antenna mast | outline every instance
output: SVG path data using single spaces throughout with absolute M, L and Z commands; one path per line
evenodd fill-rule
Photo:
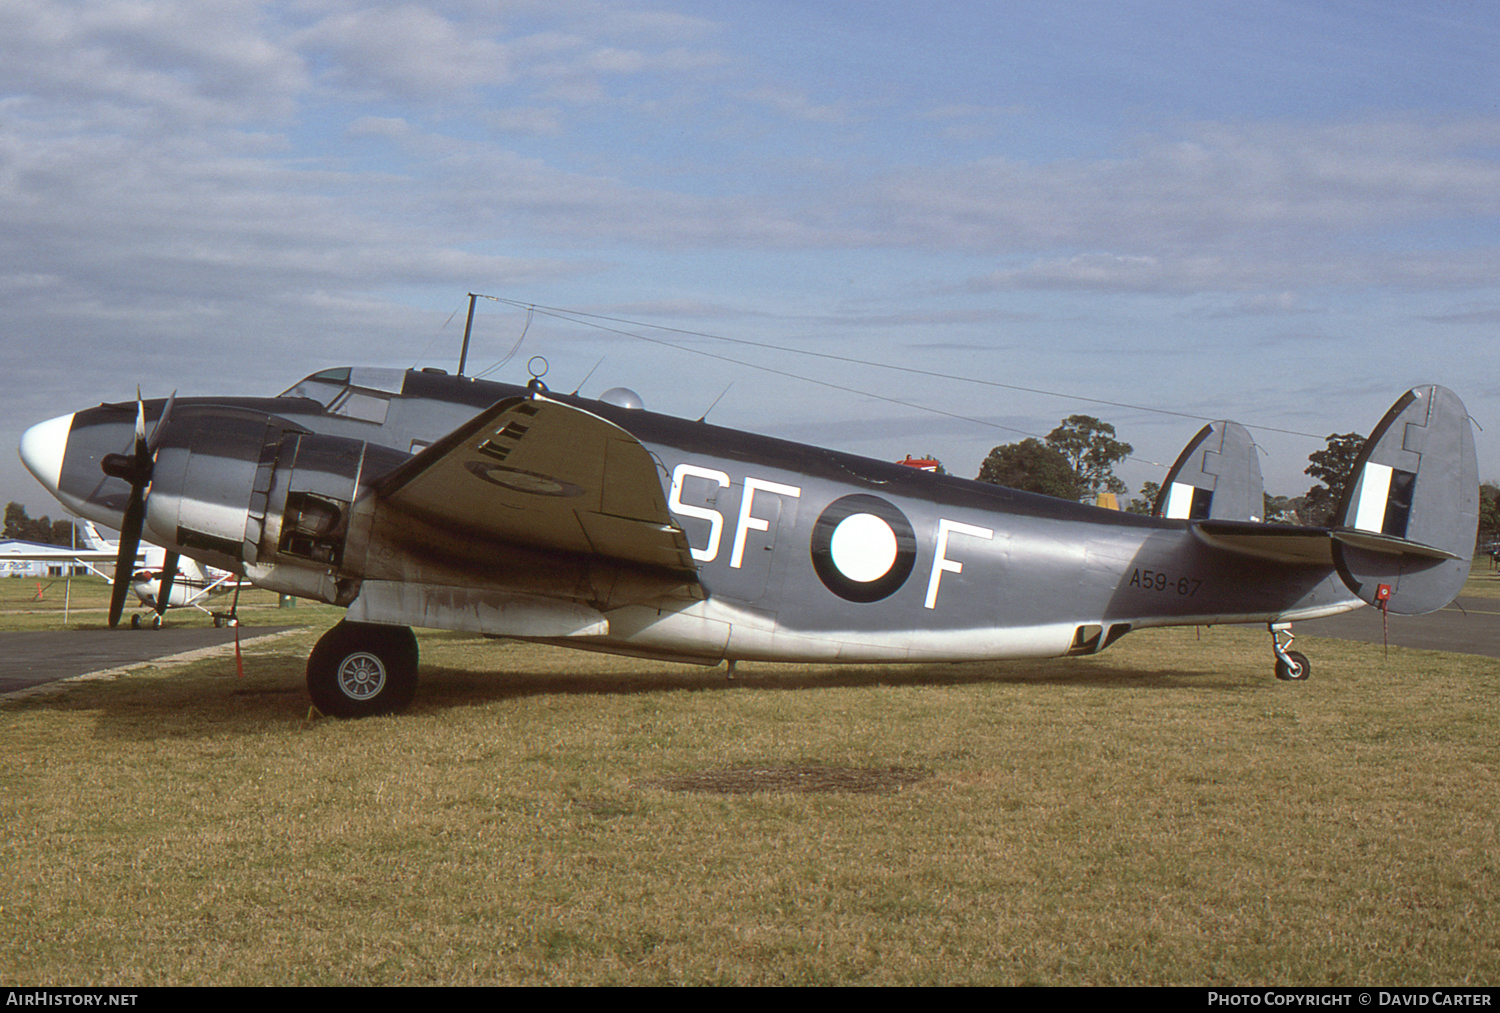
M 469 346 L 471 332 L 475 309 L 476 295 L 469 292 L 469 305 L 460 358 L 456 376 L 463 377 Z

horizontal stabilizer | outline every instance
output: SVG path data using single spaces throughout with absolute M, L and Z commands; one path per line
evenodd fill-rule
M 1168 473 L 1153 509 L 1156 516 L 1178 519 L 1203 520 L 1260 521 L 1264 512 L 1264 487 L 1255 443 L 1245 426 L 1229 421 L 1216 421 L 1202 428 L 1186 446 Z
M 1344 545 L 1371 552 L 1397 556 L 1405 555 L 1434 560 L 1455 560 L 1464 558 L 1452 552 L 1395 536 L 1348 529 L 1336 529 L 1331 534 L 1333 540 Z
M 1210 520 L 1191 524 L 1189 529 L 1202 542 L 1215 548 L 1245 556 L 1293 565 L 1311 565 L 1330 566 L 1334 562 L 1330 532 L 1326 529 L 1280 524 Z
M 1229 552 L 1288 564 L 1329 565 L 1334 564 L 1336 544 L 1361 551 L 1392 557 L 1410 557 L 1409 565 L 1420 566 L 1442 561 L 1466 559 L 1449 551 L 1400 537 L 1346 529 L 1325 529 L 1276 524 L 1207 521 L 1191 525 L 1191 530 L 1203 543 Z

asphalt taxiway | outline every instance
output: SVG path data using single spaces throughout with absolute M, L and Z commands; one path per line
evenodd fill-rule
M 1337 616 L 1293 624 L 1293 633 L 1299 636 L 1327 637 L 1373 643 L 1388 643 L 1393 646 L 1495 657 L 1500 657 L 1500 599 L 1484 598 L 1460 598 L 1442 610 L 1422 616 L 1382 615 L 1377 609 L 1367 607 Z
M 172 660 L 189 660 L 218 653 L 232 654 L 236 629 L 206 626 L 170 627 L 154 630 L 96 630 L 0 632 L 0 697 L 32 689 L 46 683 L 91 674 L 107 674 L 142 665 Z M 254 639 L 284 632 L 294 627 L 241 627 L 239 631 L 242 646 Z

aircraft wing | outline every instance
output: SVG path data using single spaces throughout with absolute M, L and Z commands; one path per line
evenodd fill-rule
M 567 553 L 670 572 L 696 580 L 696 569 L 685 534 L 668 512 L 658 464 L 636 438 L 611 422 L 583 410 L 543 398 L 512 398 L 499 402 L 408 461 L 380 481 L 374 492 L 382 507 L 473 539 Z
M 64 562 L 115 562 L 117 554 L 90 550 L 72 550 L 65 547 L 57 547 L 51 550 L 41 547 L 14 548 L 6 545 L 0 545 L 0 560 Z M 141 558 L 138 553 L 137 559 Z
M 0 541 L 0 560 L 53 562 L 58 563 L 75 562 L 86 566 L 92 563 L 116 563 L 118 556 L 118 549 L 81 549 L 10 539 Z M 135 558 L 138 565 L 145 557 L 145 552 L 138 551 Z
M 94 564 L 117 564 L 117 552 L 91 549 L 75 549 L 63 546 L 50 546 L 16 540 L 0 542 L 0 562 L 46 562 L 58 564 L 77 563 L 86 567 L 95 574 L 102 577 L 108 576 Z M 138 552 L 136 559 L 137 566 L 145 556 Z

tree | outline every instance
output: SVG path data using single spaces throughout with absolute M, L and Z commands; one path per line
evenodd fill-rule
M 1304 472 L 1321 482 L 1309 490 L 1304 499 L 1304 514 L 1308 524 L 1315 526 L 1327 526 L 1335 520 L 1334 514 L 1345 496 L 1346 488 L 1353 475 L 1354 464 L 1366 438 L 1358 433 L 1332 434 L 1326 438 L 1326 447 L 1309 455 L 1309 466 Z
M 1284 496 L 1273 496 L 1267 493 L 1263 493 L 1263 507 L 1262 520 L 1271 523 L 1288 523 L 1295 524 L 1298 520 L 1296 505 L 1297 501 Z
M 35 520 L 29 517 L 24 506 L 14 501 L 6 505 L 3 537 L 55 545 L 72 546 L 75 539 L 72 523 L 66 520 L 52 521 L 47 515 Z
M 1478 546 L 1483 549 L 1490 549 L 1500 541 L 1500 483 L 1491 481 L 1480 484 L 1479 494 L 1479 519 L 1477 535 Z
M 1087 415 L 1072 415 L 1067 418 L 1046 437 L 1046 444 L 1063 455 L 1080 479 L 1084 493 L 1092 497 L 1106 491 L 1120 494 L 1126 491 L 1126 485 L 1112 473 L 1112 466 L 1128 457 L 1133 451 L 1133 446 L 1115 439 L 1115 427 Z
M 1077 502 L 1085 488 L 1078 474 L 1063 454 L 1032 437 L 1018 443 L 994 447 L 983 463 L 977 480 Z
M 1158 482 L 1147 480 L 1140 489 L 1141 498 L 1132 498 L 1126 508 L 1127 512 L 1146 515 L 1151 514 L 1162 489 Z

